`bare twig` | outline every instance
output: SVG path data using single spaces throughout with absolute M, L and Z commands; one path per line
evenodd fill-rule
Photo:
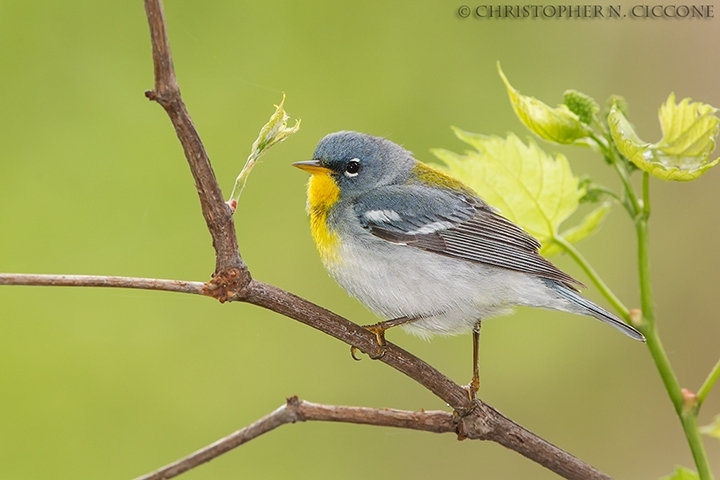
M 296 397 L 291 397 L 278 409 L 248 426 L 239 430 L 188 456 L 149 474 L 137 478 L 136 480 L 164 480 L 169 479 L 211 460 L 280 426 L 290 423 L 310 421 L 323 421 L 403 428 L 440 433 L 455 432 L 456 425 L 451 414 L 440 411 L 417 412 L 389 409 L 377 409 L 357 407 L 322 405 L 300 400 Z
M 200 200 L 202 212 L 213 240 L 213 245 L 216 252 L 216 274 L 232 269 L 237 269 L 236 273 L 230 277 L 240 284 L 231 290 L 239 290 L 250 281 L 250 277 L 246 267 L 239 254 L 236 234 L 231 210 L 225 202 L 221 191 L 203 144 L 181 97 L 174 70 L 166 29 L 162 4 L 159 0 L 145 0 L 145 7 L 151 34 L 153 55 L 155 84 L 154 90 L 146 92 L 147 98 L 158 102 L 166 111 L 175 129 L 183 148 L 192 173 Z
M 415 412 L 391 409 L 379 409 L 325 405 L 302 401 L 295 397 L 287 399 L 286 404 L 252 424 L 152 473 L 140 477 L 135 480 L 164 480 L 169 479 L 209 461 L 280 426 L 290 423 L 309 421 L 327 421 L 411 429 L 437 433 L 455 433 L 461 437 L 467 430 L 469 416 L 457 417 L 449 413 L 440 411 Z M 574 458 L 563 452 L 558 453 L 555 447 L 531 434 L 524 435 L 525 430 L 518 431 L 515 424 L 488 406 L 484 405 L 479 407 L 487 410 L 486 414 L 475 416 L 474 422 L 490 422 L 479 428 L 472 427 L 475 432 L 490 429 L 494 432 L 487 438 L 506 446 L 520 442 L 527 451 L 544 449 L 548 459 L 558 467 L 552 470 L 566 478 L 580 480 L 588 479 L 609 480 L 609 477 L 591 468 L 585 471 L 578 471 L 572 467 Z M 499 420 L 499 424 L 491 427 L 490 423 Z
M 0 285 L 53 286 L 96 287 L 125 288 L 168 291 L 183 293 L 204 294 L 206 287 L 204 283 L 187 281 L 131 277 L 76 275 L 57 275 L 15 274 L 0 274 Z

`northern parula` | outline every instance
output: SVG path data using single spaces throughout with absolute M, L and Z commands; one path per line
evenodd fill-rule
M 367 327 L 377 335 L 379 346 L 384 344 L 384 330 L 397 325 L 418 335 L 473 333 L 474 355 L 473 380 L 470 387 L 474 394 L 478 387 L 477 351 L 481 320 L 506 313 L 516 306 L 540 307 L 595 317 L 637 340 L 645 341 L 641 333 L 578 293 L 580 283 L 538 254 L 540 243 L 521 228 L 502 216 L 463 183 L 416 160 L 410 152 L 387 139 L 349 131 L 328 134 L 319 143 L 311 159 L 293 165 L 312 174 L 308 184 L 307 203 L 312 235 L 324 264 L 331 276 L 350 294 L 386 321 Z

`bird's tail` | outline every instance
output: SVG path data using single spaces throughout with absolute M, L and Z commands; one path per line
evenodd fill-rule
M 552 280 L 546 280 L 553 290 L 562 298 L 570 302 L 575 307 L 579 307 L 575 312 L 591 316 L 619 330 L 633 339 L 645 342 L 645 337 L 636 329 L 621 320 L 614 315 L 582 296 L 578 293 Z

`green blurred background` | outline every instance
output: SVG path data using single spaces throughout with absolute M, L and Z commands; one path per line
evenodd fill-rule
M 391 138 L 430 162 L 430 148 L 464 149 L 449 125 L 485 134 L 526 133 L 513 113 L 494 64 L 499 60 L 514 86 L 553 105 L 572 87 L 603 101 L 612 93 L 624 95 L 641 138 L 659 140 L 657 109 L 670 92 L 720 106 L 720 20 L 538 19 L 485 21 L 456 15 L 461 1 L 290 2 L 198 2 L 173 0 L 164 5 L 181 90 L 227 195 L 258 131 L 286 91 L 288 112 L 302 119 L 302 131 L 271 151 L 251 176 L 236 215 L 241 251 L 255 278 L 278 285 L 365 325 L 377 320 L 326 276 L 311 242 L 304 209 L 306 174 L 290 167 L 291 162 L 310 158 L 317 140 L 331 131 L 354 129 Z M 0 287 L 0 478 L 128 479 L 168 463 L 267 414 L 293 394 L 314 402 L 409 409 L 444 409 L 442 402 L 407 378 L 375 361 L 352 362 L 347 346 L 287 318 L 245 304 L 221 305 L 208 299 L 160 292 L 28 287 Z M 163 109 L 142 96 L 153 85 L 150 46 L 142 2 L 39 2 L 0 0 L 0 271 L 141 276 L 205 281 L 214 269 L 213 253 L 183 153 Z M 485 323 L 482 346 L 482 398 L 524 426 L 619 479 L 656 478 L 692 462 L 680 428 L 645 348 L 595 321 L 561 313 L 521 310 L 512 316 Z M 402 430 L 328 424 L 286 426 L 182 477 L 190 479 L 354 478 L 556 478 L 552 474 L 500 446 Z M 653 182 L 652 263 L 659 323 L 665 345 L 683 385 L 696 390 L 720 355 L 718 223 L 720 168 L 689 184 Z M 634 240 L 630 220 L 616 207 L 600 232 L 579 246 L 625 303 L 638 306 Z M 471 336 L 419 340 L 397 330 L 387 336 L 463 384 L 470 379 Z M 617 188 L 617 180 L 599 158 L 582 149 L 562 148 L 577 174 L 588 173 L 601 183 Z M 700 419 L 705 424 L 720 410 L 720 387 L 709 396 Z M 705 441 L 714 469 L 720 475 L 720 441 Z M 569 258 L 555 258 L 561 267 L 586 280 Z M 604 304 L 593 288 L 586 294 Z

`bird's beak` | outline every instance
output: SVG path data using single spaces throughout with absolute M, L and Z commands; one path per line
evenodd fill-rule
M 330 169 L 322 166 L 321 165 L 319 160 L 307 160 L 293 163 L 293 167 L 294 166 L 304 171 L 311 173 L 311 174 L 330 173 Z

